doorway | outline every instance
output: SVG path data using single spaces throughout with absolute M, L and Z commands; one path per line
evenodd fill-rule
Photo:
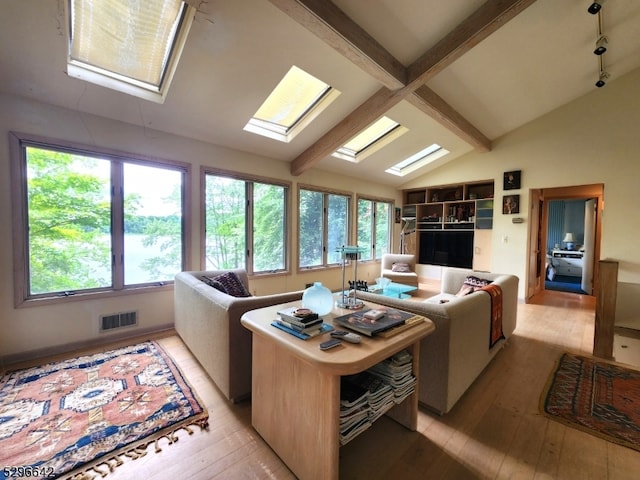
M 529 256 L 527 280 L 527 301 L 536 294 L 548 289 L 550 276 L 556 281 L 569 279 L 574 285 L 575 292 L 592 296 L 597 295 L 597 261 L 600 256 L 601 216 L 603 205 L 603 184 L 580 186 L 531 190 L 531 217 L 529 237 Z M 557 213 L 565 209 L 561 216 Z M 570 292 L 566 295 L 576 295 Z

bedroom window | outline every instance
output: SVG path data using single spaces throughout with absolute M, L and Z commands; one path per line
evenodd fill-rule
M 16 257 L 16 304 L 34 300 L 53 299 L 163 285 L 172 281 L 175 274 L 184 269 L 185 250 L 184 235 L 186 165 L 152 160 L 131 155 L 82 146 L 58 143 L 51 140 L 12 134 L 12 172 L 16 181 L 14 199 L 14 227 L 16 248 L 19 253 Z
M 364 248 L 365 250 L 361 257 L 362 260 L 377 260 L 381 259 L 383 254 L 391 252 L 392 212 L 393 205 L 391 201 L 386 201 L 363 198 L 358 198 L 358 214 L 357 218 L 358 246 Z
M 187 37 L 196 9 L 188 6 L 186 2 L 178 0 L 146 0 L 142 2 L 133 2 L 129 0 L 68 0 L 68 47 L 67 75 L 159 103 L 163 103 Z
M 205 170 L 204 206 L 205 210 L 205 238 L 204 247 L 205 269 L 212 270 L 243 268 L 251 275 L 283 272 L 287 270 L 287 240 L 289 184 L 244 176 L 219 170 Z
M 336 249 L 349 244 L 349 215 L 351 199 L 350 195 L 305 188 L 299 188 L 299 255 L 298 260 L 300 269 L 323 267 L 341 264 L 342 260 Z

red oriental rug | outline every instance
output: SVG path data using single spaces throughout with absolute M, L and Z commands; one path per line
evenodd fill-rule
M 208 427 L 208 414 L 192 388 L 183 377 L 176 365 L 157 343 L 151 341 L 140 344 L 36 367 L 10 372 L 0 380 L 0 470 L 0 478 L 64 478 L 90 479 L 104 476 L 122 463 L 123 456 L 135 459 L 146 454 L 146 448 L 153 442 L 159 452 L 158 441 L 163 438 L 170 444 L 177 441 L 176 432 L 183 428 L 191 434 L 190 426 L 196 425 L 203 429 Z
M 550 377 L 547 387 L 541 397 L 541 410 L 554 419 L 604 439 L 640 451 L 640 371 L 634 370 L 602 360 L 566 353 L 561 357 L 555 370 Z

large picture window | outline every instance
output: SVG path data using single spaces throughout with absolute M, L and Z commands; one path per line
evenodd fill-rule
M 299 268 L 311 268 L 339 264 L 342 260 L 337 249 L 349 243 L 349 219 L 350 199 L 349 195 L 322 191 L 305 188 L 300 188 L 299 193 Z
M 236 268 L 244 268 L 248 274 L 273 273 L 287 270 L 287 240 L 288 206 L 289 185 L 274 183 L 262 179 L 246 178 L 227 172 L 217 171 L 205 171 L 205 244 L 205 268 L 213 270 Z
M 12 135 L 12 162 L 15 184 L 14 205 L 14 229 L 16 245 L 16 302 L 43 298 L 66 297 L 83 293 L 120 290 L 132 287 L 161 285 L 172 281 L 176 273 L 184 269 L 185 248 L 184 244 L 185 184 L 188 169 L 186 165 L 163 162 L 44 139 Z
M 382 255 L 391 251 L 392 203 L 388 201 L 375 200 L 363 198 L 358 198 L 358 215 L 357 219 L 358 245 L 366 250 L 361 257 L 362 260 L 374 260 L 381 259 Z

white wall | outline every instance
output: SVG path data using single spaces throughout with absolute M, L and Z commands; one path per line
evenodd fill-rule
M 496 184 L 491 270 L 516 274 L 520 279 L 519 297 L 524 298 L 526 277 L 530 198 L 530 189 L 598 184 L 604 184 L 604 207 L 601 258 L 620 261 L 619 278 L 621 282 L 640 283 L 640 250 L 637 246 L 640 229 L 640 217 L 638 213 L 640 172 L 640 69 L 638 69 L 562 107 L 495 141 L 493 150 L 488 153 L 471 153 L 408 184 L 406 188 L 494 178 Z M 525 217 L 525 224 L 515 224 L 511 222 L 512 215 L 502 215 L 500 206 L 504 192 L 502 188 L 503 172 L 522 170 L 522 189 L 507 192 L 521 195 L 521 217 Z
M 98 315 L 133 310 L 139 311 L 139 331 L 173 325 L 173 289 L 149 293 L 124 295 L 105 299 L 77 301 L 52 306 L 13 308 L 13 267 L 8 132 L 13 131 L 27 133 L 130 152 L 152 157 L 184 161 L 192 164 L 192 254 L 189 260 L 191 269 L 200 269 L 201 228 L 200 223 L 200 166 L 210 166 L 292 181 L 292 200 L 295 205 L 297 183 L 316 185 L 347 192 L 366 194 L 400 201 L 399 192 L 390 187 L 333 175 L 317 170 L 312 170 L 298 177 L 292 177 L 289 172 L 289 163 L 257 156 L 189 139 L 60 108 L 0 94 L 0 224 L 5 226 L 0 232 L 0 277 L 3 287 L 0 291 L 0 368 L 3 356 L 19 354 L 104 338 L 110 334 L 98 333 Z M 341 279 L 340 268 L 317 273 L 313 272 L 283 276 L 272 276 L 262 280 L 251 281 L 250 289 L 258 295 L 276 292 L 303 289 L 306 283 L 321 281 L 330 288 L 338 289 Z M 359 266 L 359 279 L 374 279 L 379 272 L 379 263 Z M 292 216 L 293 232 L 297 231 L 295 210 Z M 292 251 L 297 252 L 297 243 L 292 243 Z M 129 330 L 132 335 L 137 333 L 135 328 Z

